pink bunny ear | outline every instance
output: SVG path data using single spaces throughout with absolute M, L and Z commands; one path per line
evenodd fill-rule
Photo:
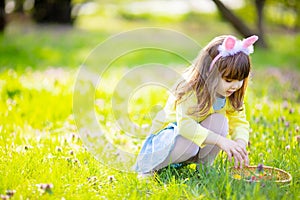
M 254 35 L 249 37 L 245 39 L 244 39 L 242 43 L 243 43 L 243 47 L 246 48 L 250 46 L 255 43 L 258 39 L 258 36 Z
M 228 36 L 224 41 L 224 45 L 226 50 L 228 51 L 233 49 L 235 45 L 236 41 L 236 39 L 232 36 Z

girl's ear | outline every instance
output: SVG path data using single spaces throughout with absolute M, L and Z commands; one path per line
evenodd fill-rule
M 255 43 L 258 39 L 258 36 L 254 35 L 252 36 L 251 36 L 247 38 L 242 41 L 243 47 L 244 48 L 246 48 L 250 46 Z
M 228 36 L 224 41 L 224 46 L 227 51 L 229 51 L 233 49 L 236 43 L 236 39 L 232 36 Z

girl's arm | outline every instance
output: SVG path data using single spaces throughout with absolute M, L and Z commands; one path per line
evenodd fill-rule
M 244 152 L 246 152 L 246 156 L 244 159 L 246 165 L 250 164 L 249 163 L 248 153 L 247 153 L 246 149 L 249 139 L 249 123 L 246 118 L 245 110 L 245 106 L 243 104 L 243 107 L 241 111 L 234 111 L 232 107 L 226 111 L 226 113 L 228 120 L 229 130 L 229 134 L 230 134 L 232 139 L 241 147 L 242 147 Z
M 236 168 L 240 162 L 241 168 L 243 163 L 247 166 L 249 164 L 248 155 L 246 150 L 246 146 L 242 145 L 242 143 L 223 137 L 204 127 L 194 119 L 193 119 L 187 114 L 187 110 L 191 105 L 195 105 L 192 97 L 189 101 L 185 101 L 179 104 L 176 108 L 176 116 L 179 134 L 192 141 L 200 147 L 202 147 L 207 144 L 216 145 L 228 154 L 228 157 L 230 161 L 234 158 L 235 164 Z M 244 127 L 235 129 L 235 131 L 244 130 L 246 133 L 246 126 Z M 238 120 L 234 120 L 236 121 L 231 121 L 232 125 L 238 125 Z M 241 138 L 248 139 L 247 137 L 242 137 L 245 135 L 241 133 Z M 237 141 L 240 137 L 236 137 Z M 236 135 L 240 136 L 239 134 Z
M 237 141 L 231 140 L 227 138 L 221 136 L 211 131 L 209 131 L 209 133 L 204 142 L 204 144 L 216 145 L 221 149 L 227 153 L 229 161 L 231 162 L 233 157 L 234 159 L 234 165 L 236 168 L 240 164 L 241 169 L 243 164 L 244 163 L 247 167 L 249 164 L 248 153 L 246 150 L 245 146 L 241 143 Z M 244 142 L 243 139 L 242 142 Z
M 177 122 L 177 128 L 178 134 L 179 134 L 188 139 L 192 141 L 200 147 L 204 145 L 203 143 L 207 136 L 209 130 L 204 127 L 200 124 L 194 119 L 187 115 L 187 110 L 191 105 L 195 105 L 195 99 L 192 98 L 179 104 L 175 107 L 174 105 L 175 99 L 173 96 L 170 96 L 166 105 L 163 110 L 159 112 L 153 121 L 152 124 L 151 128 L 150 133 L 155 134 L 170 123 L 171 122 Z
M 195 94 L 191 94 L 188 99 L 186 99 L 182 102 L 176 106 L 176 113 L 175 111 L 176 116 L 176 120 L 178 129 L 178 133 L 184 137 L 192 141 L 200 147 L 202 147 L 205 145 L 204 142 L 207 137 L 209 133 L 209 130 L 201 125 L 198 121 L 193 118 L 187 113 L 189 113 L 188 111 L 192 106 L 196 105 L 197 100 L 196 99 L 194 95 Z
M 248 143 L 249 139 L 249 123 L 246 118 L 245 110 L 245 106 L 243 105 L 242 111 L 235 111 L 232 109 L 228 110 L 226 113 L 228 120 L 229 129 L 229 133 L 231 136 L 233 140 L 238 141 L 241 145 L 243 143 L 245 145 Z

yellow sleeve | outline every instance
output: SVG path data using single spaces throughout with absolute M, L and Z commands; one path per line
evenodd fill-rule
M 169 123 L 174 122 L 176 122 L 176 113 L 173 108 L 174 97 L 171 94 L 164 108 L 156 114 L 155 118 L 152 120 L 152 124 L 150 130 L 150 134 L 156 134 L 161 130 L 166 127 Z
M 150 130 L 150 134 L 156 134 L 165 127 L 167 126 L 169 122 L 168 123 L 167 116 L 165 114 L 165 110 L 161 110 L 161 112 L 160 110 L 152 121 L 152 124 Z
M 229 133 L 231 136 L 233 140 L 241 139 L 245 141 L 246 143 L 247 144 L 249 140 L 249 123 L 246 118 L 245 109 L 245 105 L 243 105 L 243 110 L 241 111 L 236 111 L 232 108 L 231 104 L 229 107 L 231 107 L 230 109 L 226 111 L 227 119 L 228 117 L 229 129 Z
M 192 141 L 200 147 L 201 147 L 205 146 L 203 144 L 209 133 L 209 130 L 204 127 L 195 119 L 189 115 L 188 114 L 188 109 L 192 106 L 196 105 L 195 102 L 196 102 L 195 98 L 192 94 L 188 99 L 189 100 L 184 101 L 178 105 L 177 104 L 176 111 L 176 118 L 178 130 L 179 134 L 188 139 Z
M 194 105 L 194 99 L 191 97 L 187 100 L 178 104 L 175 109 L 174 103 L 175 105 L 175 99 L 172 97 L 170 97 L 166 105 L 163 110 L 158 113 L 152 122 L 152 124 L 150 132 L 154 134 L 158 133 L 161 129 L 165 128 L 170 122 L 177 122 L 178 133 L 184 137 L 192 141 L 199 146 L 201 147 L 205 146 L 203 144 L 208 134 L 209 130 L 200 125 L 196 120 L 187 114 L 187 111 L 191 105 Z

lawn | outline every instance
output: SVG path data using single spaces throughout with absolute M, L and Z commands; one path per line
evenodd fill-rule
M 271 50 L 258 49 L 252 58 L 254 67 L 245 102 L 247 113 L 251 126 L 249 153 L 251 165 L 262 164 L 279 168 L 287 171 L 292 175 L 293 179 L 290 185 L 248 183 L 232 179 L 228 172 L 232 164 L 227 162 L 224 153 L 219 156 L 212 167 L 196 170 L 194 165 L 185 166 L 179 169 L 166 168 L 153 179 L 139 180 L 136 174 L 123 169 L 118 160 L 109 165 L 97 140 L 88 140 L 81 134 L 82 122 L 73 114 L 78 107 L 73 108 L 74 98 L 74 86 L 78 81 L 78 66 L 88 61 L 91 50 L 111 36 L 113 32 L 89 31 L 69 28 L 55 27 L 55 31 L 48 27 L 34 27 L 28 31 L 21 28 L 16 31 L 9 29 L 8 33 L 0 36 L 1 45 L 0 60 L 0 98 L 0 194 L 4 195 L 9 189 L 15 192 L 13 199 L 298 199 L 300 195 L 299 168 L 300 146 L 299 135 L 300 89 L 299 85 L 300 77 L 298 51 L 299 36 L 295 35 L 287 37 L 279 33 L 272 35 Z M 132 52 L 113 61 L 101 75 L 101 81 L 96 89 L 94 109 L 97 121 L 111 143 L 116 147 L 132 154 L 137 152 L 151 124 L 151 119 L 166 100 L 168 92 L 166 88 L 156 83 L 143 85 L 149 78 L 166 77 L 164 73 L 169 69 L 173 72 L 181 71 L 188 65 L 187 61 L 173 54 L 148 50 Z M 203 31 L 194 39 L 203 45 L 215 35 Z M 167 70 L 162 73 L 154 68 L 143 66 L 154 61 L 161 64 L 158 69 Z M 90 144 L 98 145 L 98 149 L 90 148 Z M 137 66 L 142 66 L 143 73 L 139 73 Z M 191 52 L 187 56 L 193 56 L 196 52 Z M 227 34 L 231 29 L 223 29 Z M 198 35 L 194 32 L 192 36 Z

